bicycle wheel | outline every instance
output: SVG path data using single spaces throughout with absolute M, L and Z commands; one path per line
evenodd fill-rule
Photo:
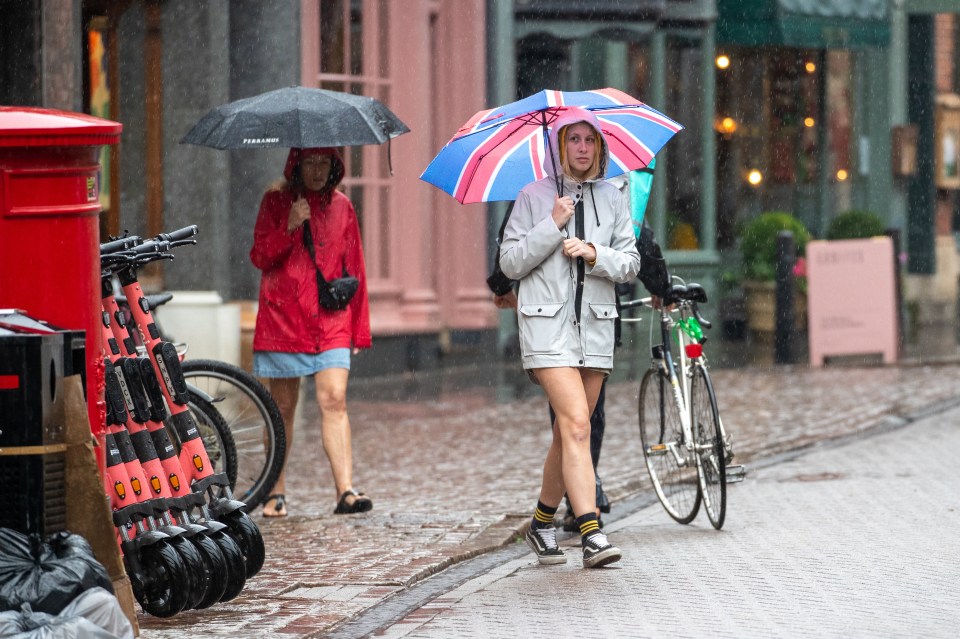
M 226 472 L 232 490 L 237 480 L 237 457 L 236 444 L 231 429 L 216 407 L 193 389 L 188 388 L 188 407 L 193 415 L 209 458 L 215 472 Z
M 670 379 L 658 368 L 653 368 L 646 373 L 641 383 L 639 398 L 639 425 L 645 463 L 658 498 L 670 516 L 679 523 L 686 524 L 694 520 L 700 505 L 700 493 L 698 484 L 696 463 L 688 453 L 684 438 L 680 413 L 675 400 Z
M 719 422 L 719 416 L 714 391 L 707 371 L 701 366 L 695 366 L 691 387 L 691 402 L 692 430 L 696 445 L 699 480 L 704 505 L 709 519 L 714 528 L 719 530 L 724 523 L 726 500 L 726 464 L 723 437 Z
M 285 457 L 285 434 L 283 420 L 270 392 L 252 375 L 239 367 L 223 362 L 204 359 L 188 360 L 182 362 L 182 369 L 188 384 L 214 398 L 215 407 L 226 421 L 235 441 L 237 456 L 237 474 L 233 489 L 235 498 L 245 502 L 247 512 L 263 503 L 282 469 Z

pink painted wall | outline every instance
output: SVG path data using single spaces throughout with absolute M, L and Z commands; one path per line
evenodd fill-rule
M 412 130 L 390 142 L 393 170 L 386 206 L 364 212 L 364 242 L 370 279 L 371 318 L 374 335 L 433 332 L 445 329 L 475 329 L 496 327 L 496 313 L 484 281 L 487 274 L 485 205 L 462 206 L 438 189 L 418 179 L 421 172 L 458 127 L 474 113 L 486 106 L 485 23 L 485 0 L 390 0 L 386 42 L 364 40 L 364 60 L 375 59 L 377 46 L 387 46 L 390 59 L 388 105 Z M 316 86 L 317 63 L 309 51 L 316 52 L 319 35 L 311 31 L 316 3 L 303 0 L 304 84 Z

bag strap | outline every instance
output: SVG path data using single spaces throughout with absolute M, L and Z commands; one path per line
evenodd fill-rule
M 327 283 L 316 263 L 316 258 L 312 232 L 309 225 L 309 221 L 306 221 L 303 225 L 303 238 L 304 244 L 310 256 L 317 271 L 318 284 L 325 286 Z M 349 273 L 346 268 L 344 255 L 342 262 L 342 277 L 348 277 Z
M 303 229 L 302 236 L 305 247 L 308 252 L 315 267 L 318 287 L 322 290 L 326 288 L 328 284 L 316 263 L 316 257 L 312 233 L 308 219 L 302 226 Z

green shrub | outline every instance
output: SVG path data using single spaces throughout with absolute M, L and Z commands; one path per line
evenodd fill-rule
M 878 215 L 868 211 L 851 210 L 840 214 L 831 221 L 827 230 L 826 239 L 831 240 L 857 239 L 868 238 L 884 234 L 883 222 Z
M 787 212 L 766 212 L 744 225 L 741 235 L 741 248 L 745 279 L 769 281 L 775 279 L 776 271 L 776 240 L 780 231 L 792 231 L 797 256 L 804 256 L 807 242 L 811 239 L 811 235 L 799 219 Z

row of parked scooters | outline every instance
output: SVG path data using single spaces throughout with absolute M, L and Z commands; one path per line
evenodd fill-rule
M 149 262 L 172 258 L 172 248 L 195 243 L 196 225 L 148 239 L 130 235 L 101 245 L 102 325 L 106 410 L 106 471 L 104 479 L 118 533 L 118 541 L 135 596 L 145 613 L 166 618 L 187 609 L 200 609 L 238 597 L 247 580 L 262 568 L 265 552 L 261 532 L 245 511 L 247 505 L 233 498 L 227 473 L 215 471 L 196 420 L 188 405 L 187 387 L 175 346 L 162 338 L 138 280 L 138 270 Z M 130 312 L 120 310 L 114 282 L 118 280 Z

